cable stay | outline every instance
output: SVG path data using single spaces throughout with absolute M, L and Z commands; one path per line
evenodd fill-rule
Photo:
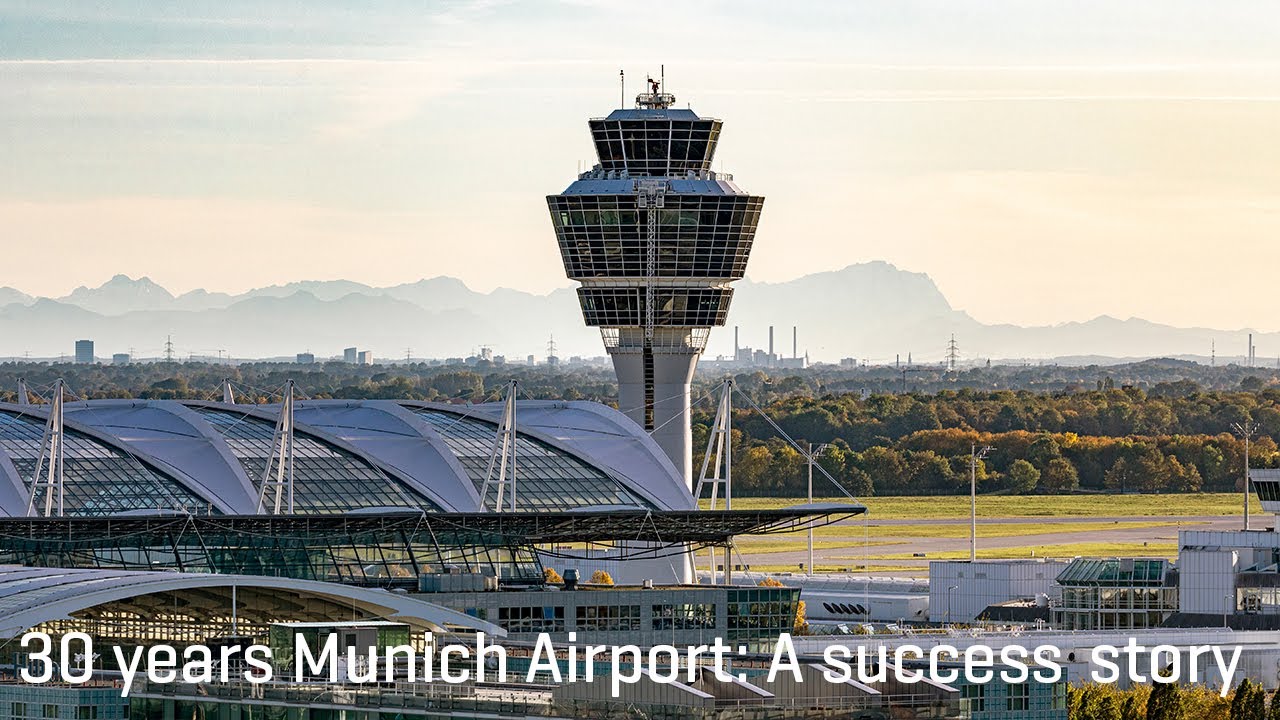
M 496 512 L 504 512 L 504 497 L 509 480 L 510 490 L 508 511 L 515 512 L 517 508 L 517 418 L 516 414 L 517 398 L 520 391 L 518 380 L 511 380 L 507 388 L 503 411 L 490 455 L 488 467 L 480 493 L 481 509 Z M 490 486 L 496 483 L 496 495 L 492 507 L 487 506 Z M 497 466 L 497 478 L 493 475 Z
M 851 493 L 824 468 L 812 455 L 808 448 L 803 447 L 788 434 L 749 396 L 735 385 L 738 395 L 744 399 L 748 405 L 766 421 L 774 431 L 794 449 L 817 467 L 818 471 L 832 483 L 843 495 L 852 500 L 858 499 Z

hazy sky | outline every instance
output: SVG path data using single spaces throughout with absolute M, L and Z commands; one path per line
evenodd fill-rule
M 123 273 L 149 276 L 177 292 L 197 287 L 228 291 L 300 279 L 344 278 L 382 285 L 446 274 L 484 291 L 500 285 L 539 292 L 566 285 L 543 198 L 562 190 L 592 157 L 585 121 L 619 106 L 618 69 L 627 69 L 629 97 L 662 62 L 679 104 L 727 121 L 716 168 L 733 172 L 743 188 L 768 196 L 748 275 L 773 282 L 876 258 L 931 275 L 955 306 L 986 322 L 1049 323 L 1113 314 L 1187 325 L 1276 329 L 1274 278 L 1280 263 L 1280 8 L 1273 1 L 844 0 L 837 2 L 378 2 L 0 2 L 0 284 L 52 296 Z

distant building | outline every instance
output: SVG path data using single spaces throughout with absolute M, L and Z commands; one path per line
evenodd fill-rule
M 373 365 L 373 356 L 372 351 L 365 350 L 363 351 L 359 351 L 358 356 L 358 364 L 365 365 Z
M 313 364 L 315 361 L 315 357 L 313 353 L 298 353 L 296 356 L 296 364 Z
M 112 355 L 112 364 L 118 366 L 129 365 L 131 361 L 131 355 L 127 353 L 116 353 Z
M 973 621 L 989 606 L 1017 599 L 1043 600 L 1054 593 L 1054 581 L 1068 565 L 1068 561 L 1036 558 L 1032 559 L 1009 559 L 969 561 L 932 561 L 929 565 L 929 621 L 937 623 L 968 623 Z
M 343 350 L 343 361 L 347 363 L 354 364 L 358 362 L 358 352 L 356 347 L 348 347 Z
M 77 340 L 75 343 L 75 363 L 80 364 L 91 364 L 95 361 L 94 348 L 94 341 L 90 340 Z

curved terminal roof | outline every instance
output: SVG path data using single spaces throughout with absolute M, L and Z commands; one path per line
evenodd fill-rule
M 355 612 L 369 619 L 399 621 L 420 629 L 441 630 L 451 626 L 482 631 L 496 636 L 506 635 L 500 627 L 471 616 L 398 593 L 339 584 L 277 577 L 111 570 L 40 568 L 0 566 L 0 638 L 13 638 L 43 623 L 76 618 L 114 617 L 121 610 L 140 618 L 166 622 L 180 609 L 193 618 L 229 617 L 234 590 L 237 616 L 257 624 L 291 621 L 351 621 Z
M 259 481 L 267 470 L 280 406 L 161 400 L 92 400 L 64 405 L 66 514 L 96 516 L 155 511 L 240 515 L 257 513 Z M 407 507 L 446 512 L 476 512 L 482 509 L 479 498 L 502 411 L 502 403 L 466 406 L 393 400 L 313 400 L 295 402 L 294 477 L 296 513 L 333 513 Z M 677 470 L 644 430 L 617 411 L 595 403 L 522 401 L 518 405 L 517 482 L 520 511 L 557 511 L 621 505 L 663 510 L 693 509 L 694 503 Z M 27 495 L 41 452 L 48 407 L 0 404 L 0 516 L 26 516 Z

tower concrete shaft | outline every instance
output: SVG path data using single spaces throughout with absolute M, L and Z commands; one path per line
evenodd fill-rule
M 562 192 L 546 198 L 568 278 L 581 282 L 578 293 L 586 324 L 600 328 L 619 380 L 619 409 L 649 431 L 691 486 L 690 382 L 712 326 L 724 325 L 732 295 L 731 282 L 742 279 L 764 199 L 741 190 L 731 176 L 711 170 L 722 122 L 673 107 L 676 98 L 655 86 L 637 97 L 635 109 L 622 109 L 588 122 L 599 162 Z

